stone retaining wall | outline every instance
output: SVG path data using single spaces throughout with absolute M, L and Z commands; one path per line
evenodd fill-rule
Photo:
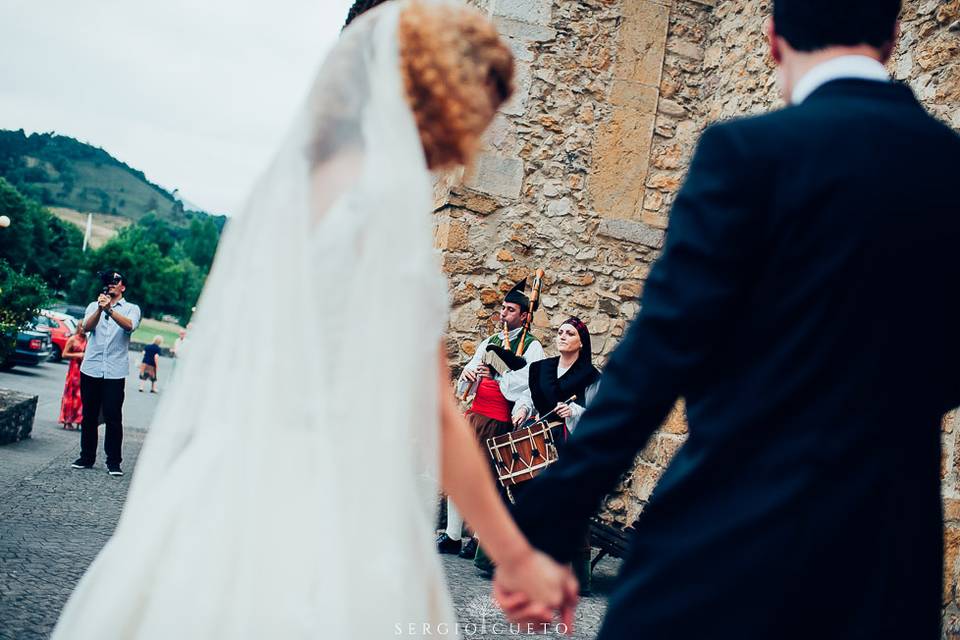
M 10 444 L 30 437 L 38 402 L 38 396 L 25 394 L 7 389 L 0 389 L 0 445 Z

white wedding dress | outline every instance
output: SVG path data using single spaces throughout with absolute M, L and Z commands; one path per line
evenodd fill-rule
M 75 589 L 54 632 L 54 639 L 374 639 L 396 636 L 398 625 L 449 625 L 452 638 L 455 618 L 433 541 L 439 454 L 437 352 L 446 321 L 447 292 L 432 245 L 430 176 L 400 78 L 397 27 L 401 3 L 388 3 L 353 23 L 323 64 L 306 105 L 240 216 L 230 221 L 195 317 L 190 349 L 157 412 L 136 467 L 124 511 L 115 532 Z

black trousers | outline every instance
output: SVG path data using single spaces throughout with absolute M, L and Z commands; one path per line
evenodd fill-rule
M 106 422 L 104 445 L 107 465 L 119 465 L 122 459 L 121 453 L 122 443 L 122 407 L 124 399 L 124 391 L 125 379 L 116 379 L 94 378 L 81 373 L 80 389 L 83 408 L 83 417 L 81 435 L 81 446 L 80 459 L 88 465 L 95 462 L 98 445 L 98 429 L 99 417 L 102 412 Z

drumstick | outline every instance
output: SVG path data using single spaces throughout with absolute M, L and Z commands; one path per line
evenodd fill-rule
M 531 428 L 542 422 L 544 422 L 549 416 L 557 411 L 557 406 L 555 408 L 543 416 L 538 420 L 531 425 L 530 426 Z M 574 395 L 565 401 L 558 404 L 568 404 L 576 400 L 578 396 Z

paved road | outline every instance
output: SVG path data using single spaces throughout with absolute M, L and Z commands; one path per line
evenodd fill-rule
M 32 439 L 0 448 L 0 640 L 30 640 L 47 638 L 71 590 L 115 528 L 142 443 L 160 395 L 138 392 L 134 373 L 128 380 L 124 411 L 125 433 L 123 452 L 126 477 L 109 477 L 103 464 L 102 446 L 96 469 L 77 471 L 68 466 L 78 456 L 79 434 L 61 430 L 56 422 L 66 365 L 49 363 L 36 367 L 26 367 L 0 373 L 0 386 L 40 395 Z M 506 623 L 489 599 L 490 583 L 478 575 L 471 562 L 447 555 L 442 559 L 457 610 L 463 639 L 480 640 L 520 636 L 517 630 Z M 603 594 L 582 600 L 574 639 L 595 638 L 606 604 Z M 618 562 L 606 558 L 598 565 L 595 580 L 598 593 L 608 593 Z M 170 360 L 161 363 L 161 374 L 171 371 Z M 138 362 L 138 354 L 131 354 L 131 364 Z M 566 637 L 551 632 L 547 637 Z

